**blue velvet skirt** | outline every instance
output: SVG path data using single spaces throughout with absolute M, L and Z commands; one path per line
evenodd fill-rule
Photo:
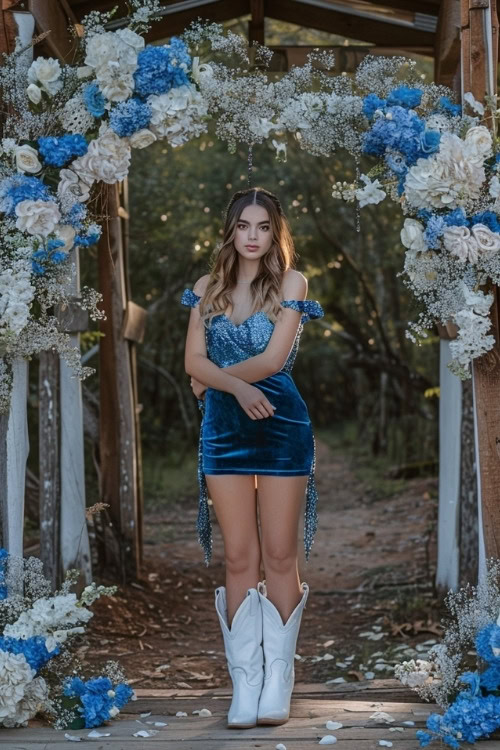
M 209 388 L 205 391 L 205 412 L 202 427 L 202 461 L 204 475 L 234 474 L 258 474 L 282 476 L 309 475 L 314 457 L 314 441 L 311 423 L 306 405 L 289 373 L 281 371 L 253 384 L 263 392 L 276 409 L 274 415 L 268 418 L 252 420 L 244 411 L 231 393 Z

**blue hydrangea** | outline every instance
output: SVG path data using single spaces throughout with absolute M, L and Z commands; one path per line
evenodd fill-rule
M 500 647 L 500 627 L 495 623 L 491 623 L 480 630 L 476 636 L 475 643 L 478 656 L 489 664 L 492 665 L 500 666 L 500 656 L 495 656 L 493 650 L 493 646 Z M 488 214 L 493 212 L 484 212 Z
M 446 224 L 442 216 L 432 215 L 429 219 L 424 234 L 425 241 L 429 248 L 434 249 L 439 249 L 440 245 L 440 238 L 445 230 Z
M 391 91 L 387 99 L 387 104 L 390 106 L 398 105 L 407 108 L 414 108 L 419 106 L 422 98 L 422 91 L 416 88 L 412 88 L 405 86 L 401 86 Z
M 61 652 L 58 645 L 53 651 L 49 652 L 46 647 L 45 639 L 39 635 L 24 639 L 20 639 L 0 636 L 0 650 L 15 654 L 23 654 L 28 664 L 37 672 L 52 658 Z
M 59 137 L 50 136 L 38 138 L 38 145 L 40 153 L 45 163 L 50 166 L 62 167 L 70 161 L 74 156 L 82 156 L 88 151 L 88 145 L 84 136 L 80 134 L 66 134 Z
M 449 212 L 443 216 L 443 218 L 447 226 L 468 226 L 469 224 L 468 220 L 462 206 Z
M 75 236 L 74 243 L 75 246 L 86 247 L 96 244 L 99 240 L 101 233 L 101 228 L 94 224 L 88 229 L 87 234 L 78 234 Z
M 363 106 L 362 111 L 369 121 L 373 120 L 374 112 L 378 109 L 384 110 L 386 105 L 386 100 L 379 98 L 375 93 L 371 93 L 363 98 Z
M 496 665 L 492 665 L 485 670 L 480 676 L 480 686 L 490 692 L 492 692 L 496 690 L 500 690 L 500 666 Z
M 89 83 L 85 88 L 83 92 L 83 100 L 86 107 L 90 114 L 97 118 L 101 117 L 105 111 L 105 99 L 97 84 L 93 83 Z
M 69 212 L 65 215 L 64 219 L 64 223 L 69 224 L 75 229 L 78 230 L 82 229 L 83 225 L 82 223 L 85 218 L 87 214 L 87 210 L 86 206 L 82 203 L 76 202 L 71 208 Z
M 406 176 L 408 169 L 404 160 L 401 154 L 393 153 L 387 153 L 384 158 L 387 165 L 396 175 Z
M 471 695 L 471 690 L 460 692 L 452 704 L 443 715 L 431 714 L 428 718 L 426 724 L 431 733 L 418 731 L 417 735 L 421 747 L 427 746 L 433 738 L 440 738 L 449 746 L 453 748 L 460 748 L 458 738 L 466 742 L 473 743 L 479 738 L 488 736 L 500 727 L 500 697 L 495 695 Z M 471 678 L 471 683 L 475 686 L 475 679 Z
M 429 130 L 425 129 L 420 135 L 420 148 L 421 152 L 420 157 L 426 157 L 429 155 L 438 151 L 441 138 L 440 132 L 435 130 Z
M 139 130 L 148 126 L 150 122 L 152 114 L 151 108 L 149 104 L 141 101 L 134 97 L 117 105 L 113 110 L 110 117 L 110 126 L 116 134 L 122 137 L 130 136 Z
M 448 114 L 452 116 L 460 116 L 462 111 L 461 105 L 455 104 L 446 96 L 441 96 L 438 102 L 439 107 L 443 110 Z
M 500 233 L 500 224 L 498 221 L 497 215 L 491 211 L 486 211 L 476 214 L 471 217 L 470 222 L 471 226 L 476 224 L 481 223 L 487 226 L 491 231 Z
M 46 263 L 52 263 L 57 265 L 68 259 L 68 253 L 63 251 L 59 251 L 58 248 L 63 247 L 65 243 L 59 239 L 51 239 L 48 240 L 46 249 L 40 249 L 34 252 L 31 257 L 32 261 L 32 270 L 37 275 L 43 275 L 47 269 Z
M 148 45 L 139 53 L 137 61 L 138 65 L 134 74 L 135 86 L 135 92 L 138 96 L 146 97 L 152 94 L 158 95 L 168 92 L 171 88 L 180 86 L 188 83 L 188 77 L 185 69 L 180 67 L 183 62 L 188 70 L 191 66 L 191 59 L 186 46 L 178 37 L 172 37 L 169 46 L 156 46 Z
M 424 209 L 419 209 L 417 212 L 417 218 L 418 218 L 424 221 L 428 221 L 431 217 L 433 215 L 431 211 L 428 209 L 422 208 Z
M 0 211 L 15 217 L 15 208 L 17 204 L 25 200 L 35 200 L 50 201 L 52 196 L 47 186 L 38 178 L 19 174 L 6 178 L 0 182 Z
M 67 681 L 63 689 L 64 694 L 69 697 L 79 697 L 81 705 L 77 708 L 84 718 L 86 728 L 96 727 L 111 719 L 110 710 L 114 707 L 121 709 L 133 694 L 132 689 L 123 682 L 114 687 L 108 677 L 97 677 L 84 682 L 80 677 L 75 677 Z M 114 697 L 107 694 L 112 689 L 115 693 Z
M 422 153 L 421 135 L 425 129 L 425 122 L 412 110 L 408 110 L 398 105 L 387 109 L 388 117 L 381 117 L 376 120 L 369 131 L 363 136 L 363 152 L 377 156 L 384 156 L 386 149 L 400 152 L 405 158 L 407 165 L 413 164 L 420 156 L 427 155 Z

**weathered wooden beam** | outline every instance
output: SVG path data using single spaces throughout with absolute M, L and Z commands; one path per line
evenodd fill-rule
M 267 0 L 266 7 L 266 16 L 305 27 L 342 35 L 348 38 L 371 42 L 377 45 L 404 48 L 408 45 L 426 47 L 432 47 L 434 42 L 434 34 L 427 31 L 395 25 L 384 21 L 359 17 L 327 8 L 286 0 Z
M 459 93 L 460 81 L 460 32 L 461 26 L 460 19 L 460 0 L 442 0 L 440 8 L 435 38 L 434 61 L 435 59 L 434 78 L 436 82 L 448 86 Z
M 425 14 L 438 16 L 440 4 L 443 0 L 369 0 L 372 5 L 392 8 Z
M 60 583 L 59 568 L 59 523 L 61 502 L 59 444 L 59 355 L 52 351 L 46 351 L 39 354 L 39 377 L 38 381 L 39 397 L 39 507 L 40 529 L 40 558 L 44 565 L 44 572 L 55 590 Z
M 99 325 L 104 336 L 100 343 L 99 353 L 100 389 L 100 436 L 101 500 L 109 504 L 113 527 L 105 529 L 111 533 L 107 550 L 109 556 L 108 563 L 114 565 L 124 578 L 137 575 L 141 559 L 137 483 L 137 452 L 135 422 L 136 418 L 129 345 L 122 335 L 123 320 L 127 302 L 121 229 L 118 213 L 119 202 L 117 185 L 103 187 L 106 198 L 105 210 L 107 215 L 99 245 L 99 278 L 106 318 Z
M 265 0 L 250 0 L 250 6 L 251 18 L 248 25 L 248 31 L 249 43 L 250 47 L 255 42 L 264 46 L 265 32 Z
M 72 12 L 70 19 L 68 15 L 65 5 L 57 0 L 52 0 L 48 2 L 45 0 L 27 0 L 29 10 L 35 19 L 37 31 L 40 33 L 47 31 L 51 32 L 44 41 L 54 56 L 67 63 L 72 63 L 76 49 L 76 42 L 68 32 L 68 26 L 74 22 L 75 16 Z
M 492 334 L 495 338 L 495 345 L 491 351 L 473 362 L 473 380 L 478 452 L 478 482 L 481 501 L 480 508 L 484 538 L 485 557 L 500 558 L 500 504 L 498 495 L 500 484 L 500 344 L 499 293 L 498 288 L 493 288 L 495 298 L 491 311 Z M 471 91 L 477 100 L 484 101 L 485 94 L 496 94 L 498 50 L 498 21 L 496 0 L 461 0 L 462 50 L 462 93 Z

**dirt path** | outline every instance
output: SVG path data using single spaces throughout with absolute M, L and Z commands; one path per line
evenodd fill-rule
M 350 457 L 334 454 L 324 443 L 317 441 L 317 482 L 319 497 L 319 526 L 309 563 L 302 562 L 302 580 L 308 581 L 311 591 L 299 639 L 295 679 L 304 683 L 392 677 L 391 663 L 413 656 L 420 658 L 440 633 L 433 589 L 435 566 L 435 532 L 437 512 L 437 479 L 410 479 L 402 491 L 375 501 L 370 486 L 356 478 Z M 214 687 L 228 683 L 219 626 L 213 604 L 215 586 L 225 583 L 220 530 L 214 521 L 214 553 L 210 568 L 205 567 L 195 528 L 197 508 L 195 499 L 189 506 L 174 506 L 159 514 L 148 515 L 145 522 L 146 573 L 143 581 L 124 588 L 111 600 L 104 599 L 93 606 L 96 613 L 80 651 L 82 658 L 96 662 L 115 657 L 126 667 L 127 675 L 137 687 L 191 688 Z

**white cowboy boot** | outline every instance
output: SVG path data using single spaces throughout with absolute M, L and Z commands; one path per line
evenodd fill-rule
M 259 582 L 258 589 L 262 608 L 263 624 L 263 643 L 265 674 L 263 687 L 259 702 L 257 724 L 275 725 L 284 723 L 289 719 L 290 701 L 294 684 L 294 661 L 296 645 L 303 611 L 308 597 L 309 587 L 305 582 L 301 584 L 303 594 L 302 598 L 284 625 L 281 616 L 272 602 L 268 599 L 265 584 Z
M 250 588 L 235 614 L 229 630 L 227 618 L 226 587 L 218 587 L 215 592 L 215 605 L 222 631 L 229 673 L 233 684 L 233 696 L 228 715 L 228 727 L 241 728 L 255 727 L 257 721 L 257 709 L 263 681 L 262 614 L 258 591 L 254 588 Z

